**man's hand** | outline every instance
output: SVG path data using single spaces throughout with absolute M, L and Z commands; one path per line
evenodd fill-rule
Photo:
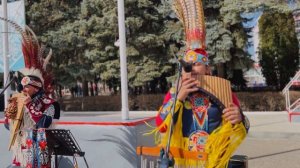
M 179 86 L 180 89 L 178 93 L 178 100 L 184 101 L 190 92 L 191 93 L 196 91 L 199 89 L 196 86 L 198 82 L 193 78 L 184 78 L 186 79 L 182 79 Z
M 31 98 L 29 95 L 25 95 L 23 98 L 22 96 L 23 104 L 27 105 L 30 101 L 31 102 L 32 99 Z
M 230 104 L 230 107 L 224 109 L 223 112 L 223 116 L 227 122 L 228 121 L 231 122 L 233 124 L 237 124 L 241 122 L 242 120 L 242 116 L 240 110 L 236 105 L 232 104 Z

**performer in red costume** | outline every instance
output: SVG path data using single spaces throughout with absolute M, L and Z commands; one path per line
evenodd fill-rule
M 10 21 L 0 18 L 0 19 L 9 22 L 22 36 L 22 48 L 25 64 L 25 68 L 20 71 L 24 76 L 21 81 L 23 89 L 20 93 L 14 95 L 10 98 L 8 108 L 5 109 L 5 126 L 10 130 L 11 134 L 9 148 L 13 153 L 13 165 L 28 168 L 51 168 L 51 154 L 49 154 L 45 133 L 45 128 L 52 128 L 55 119 L 60 119 L 60 106 L 56 101 L 48 96 L 49 91 L 47 89 L 52 82 L 52 76 L 46 69 L 50 58 L 52 54 L 51 49 L 47 57 L 43 57 L 45 47 L 40 45 L 33 31 L 27 26 L 24 31 L 20 26 Z

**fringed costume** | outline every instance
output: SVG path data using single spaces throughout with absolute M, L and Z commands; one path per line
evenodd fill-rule
M 5 124 L 7 128 L 9 128 L 11 134 L 9 148 L 13 153 L 13 165 L 28 168 L 51 168 L 51 155 L 48 150 L 45 131 L 46 128 L 52 128 L 54 125 L 54 120 L 60 118 L 60 108 L 59 104 L 45 93 L 48 93 L 47 89 L 51 85 L 52 79 L 52 75 L 47 70 L 47 65 L 52 54 L 51 49 L 48 55 L 44 58 L 44 51 L 45 47 L 40 45 L 33 31 L 27 26 L 24 30 L 18 25 L 13 22 L 0 17 L 0 19 L 9 23 L 22 35 L 22 48 L 25 64 L 25 68 L 20 71 L 24 76 L 22 79 L 21 83 L 24 88 L 29 87 L 33 88 L 34 92 L 31 94 L 23 92 L 24 90 L 20 93 L 13 95 L 9 102 L 8 108 L 5 109 Z M 26 96 L 30 96 L 30 102 L 25 102 L 24 100 Z
M 204 167 L 211 168 L 215 167 L 220 168 L 226 167 L 231 156 L 236 149 L 245 137 L 248 126 L 244 121 L 239 124 L 233 125 L 229 122 L 225 122 L 222 118 L 222 113 L 217 105 L 210 101 L 208 97 L 203 94 L 197 92 L 188 97 L 186 101 L 183 102 L 178 100 L 175 106 L 174 123 L 174 127 L 171 140 L 171 147 L 174 147 L 189 151 L 205 152 L 207 155 L 207 160 L 190 160 L 186 158 L 180 158 L 182 159 L 175 158 L 175 164 L 179 167 Z M 170 115 L 171 108 L 174 103 L 175 91 L 173 87 L 165 97 L 163 105 L 159 111 L 159 113 L 155 120 L 158 127 L 155 131 L 160 131 L 162 134 L 160 142 L 160 146 L 165 147 L 168 141 L 168 135 L 170 126 L 171 114 Z M 239 106 L 239 102 L 236 96 L 232 95 L 233 99 L 233 103 Z
M 156 119 L 157 128 L 156 133 L 160 132 L 162 136 L 159 142 L 159 146 L 166 147 L 169 139 L 170 121 L 173 117 L 173 130 L 170 143 L 170 147 L 182 149 L 184 151 L 190 151 L 204 153 L 204 159 L 175 158 L 175 167 L 215 168 L 226 168 L 228 165 L 229 159 L 245 137 L 248 128 L 248 124 L 245 124 L 245 116 L 241 114 L 243 122 L 233 125 L 229 122 L 224 120 L 222 116 L 222 109 L 205 94 L 198 92 L 190 93 L 184 102 L 179 100 L 175 100 L 175 88 L 172 88 L 166 96 L 163 104 Z M 205 50 L 205 29 L 204 14 L 201 0 L 174 0 L 174 7 L 179 19 L 183 22 L 186 38 L 186 46 L 187 50 L 183 60 L 187 62 L 196 63 L 200 63 L 205 65 L 209 65 L 208 55 Z M 235 105 L 239 106 L 239 103 L 236 97 L 232 94 L 232 100 Z M 175 106 L 174 115 L 171 115 L 172 106 Z

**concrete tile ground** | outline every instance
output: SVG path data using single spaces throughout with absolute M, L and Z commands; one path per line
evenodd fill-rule
M 296 168 L 300 167 L 300 140 L 278 139 L 271 139 L 264 138 L 266 139 L 256 138 L 247 138 L 236 152 L 238 154 L 247 155 L 249 159 L 248 164 L 249 168 Z
M 295 116 L 292 123 L 288 122 L 287 112 L 246 112 L 251 124 L 251 127 L 248 136 L 235 154 L 247 155 L 249 158 L 249 168 L 295 168 L 300 167 L 300 116 Z M 59 128 L 70 129 L 77 140 L 83 151 L 85 151 L 87 160 L 91 168 L 105 167 L 118 168 L 133 168 L 137 167 L 139 160 L 135 154 L 135 147 L 141 145 L 149 146 L 153 144 L 153 137 L 147 137 L 143 136 L 144 131 L 149 129 L 149 127 L 142 125 L 136 127 L 116 126 L 101 126 L 79 125 L 59 125 Z M 121 116 L 120 112 L 65 112 L 60 121 L 82 121 L 89 122 L 93 121 L 108 122 L 122 122 Z M 8 132 L 4 129 L 3 124 L 0 124 L 0 167 L 6 168 L 10 163 L 10 154 L 7 150 L 8 136 Z M 136 121 L 142 118 L 155 116 L 155 112 L 130 112 L 130 121 Z M 69 158 L 65 158 L 60 162 L 62 167 L 66 168 L 70 167 L 72 160 Z M 82 158 L 79 158 L 80 167 L 85 167 Z M 0 121 L 2 120 L 3 114 L 0 112 Z

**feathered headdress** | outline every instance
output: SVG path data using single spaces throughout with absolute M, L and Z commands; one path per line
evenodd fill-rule
M 28 76 L 27 80 L 22 81 L 22 83 L 29 83 L 31 78 L 31 84 L 37 87 L 42 87 L 46 90 L 51 83 L 52 81 L 52 76 L 46 69 L 50 59 L 52 55 L 52 51 L 51 48 L 48 54 L 44 59 L 45 46 L 44 45 L 40 45 L 38 40 L 34 32 L 27 26 L 26 25 L 24 31 L 19 25 L 14 22 L 4 18 L 0 17 L 0 21 L 1 20 L 8 22 L 15 30 L 21 34 L 22 38 L 22 50 L 24 59 L 25 67 L 24 69 L 20 70 L 25 76 Z M 40 79 L 40 81 L 32 82 L 36 79 L 33 78 L 36 77 Z M 42 84 L 34 84 L 38 82 Z
M 162 136 L 161 144 L 160 145 L 164 147 L 168 145 L 171 147 L 182 149 L 185 151 L 199 152 L 197 154 L 198 158 L 194 160 L 191 156 L 183 155 L 179 158 L 174 158 L 176 166 L 181 167 L 191 167 L 220 168 L 224 168 L 228 166 L 229 159 L 245 137 L 246 135 L 246 131 L 242 123 L 232 125 L 230 122 L 223 120 L 219 127 L 209 134 L 209 135 L 204 131 L 199 130 L 191 135 L 195 135 L 199 138 L 192 137 L 194 136 L 185 137 L 182 132 L 183 128 L 183 124 L 182 119 L 185 114 L 183 112 L 183 107 L 175 103 L 174 108 L 177 109 L 177 119 L 173 129 L 167 129 L 165 135 L 170 135 L 169 131 L 173 131 L 171 139 L 167 136 Z M 202 0 L 174 0 L 174 4 L 175 10 L 179 18 L 183 23 L 185 31 L 187 51 L 183 59 L 188 62 L 193 62 L 191 63 L 199 62 L 208 65 L 208 56 L 205 50 L 206 49 L 205 42 L 205 30 L 204 15 L 202 3 Z M 162 124 L 155 130 L 160 130 L 163 128 L 168 128 L 172 127 L 170 122 L 174 117 L 171 115 L 167 115 Z M 192 146 L 189 145 L 191 141 L 195 141 L 196 138 L 196 149 Z M 202 153 L 203 151 L 204 153 L 203 157 L 199 157 Z M 183 106 L 187 106 L 185 102 Z M 204 148 L 200 146 L 204 144 Z
M 187 51 L 184 60 L 188 62 L 192 61 L 193 62 L 200 62 L 205 64 L 208 65 L 208 56 L 205 50 L 206 49 L 205 40 L 205 34 L 206 36 L 205 27 L 204 14 L 202 2 L 201 0 L 174 0 L 174 9 L 179 19 L 183 23 L 185 31 L 186 41 L 186 45 Z

